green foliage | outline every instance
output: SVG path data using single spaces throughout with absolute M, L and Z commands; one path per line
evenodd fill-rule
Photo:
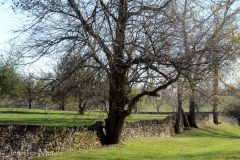
M 4 65 L 2 66 L 0 66 L 0 100 L 12 98 L 17 98 L 21 93 L 18 83 L 19 85 L 20 80 L 20 76 L 19 75 L 14 67 L 15 66 Z
M 182 160 L 191 159 L 204 160 L 208 159 L 215 160 L 232 159 L 236 159 L 240 158 L 239 148 L 240 142 L 240 127 L 228 125 L 229 124 L 223 124 L 219 125 L 210 125 L 198 126 L 201 128 L 187 131 L 182 134 L 178 136 L 167 138 L 148 138 L 136 139 L 128 141 L 123 143 L 123 145 L 118 145 L 101 149 L 78 152 L 69 152 L 60 154 L 55 157 L 52 156 L 35 158 L 35 160 L 48 160 L 52 159 L 63 160 L 67 159 L 76 160 L 81 159 L 88 160 L 97 159 L 101 160 L 110 159 L 133 160 L 137 159 L 148 160 L 154 160 L 165 159 L 163 160 L 174 159 Z

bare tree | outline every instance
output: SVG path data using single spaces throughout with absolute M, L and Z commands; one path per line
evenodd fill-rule
M 101 86 L 103 83 L 105 77 L 103 73 L 102 73 L 97 69 L 91 67 L 86 67 L 91 65 L 92 61 L 90 59 L 86 61 L 82 61 L 81 65 L 87 66 L 85 67 L 80 67 L 78 66 L 81 60 L 79 54 L 75 54 L 73 55 L 69 54 L 62 58 L 60 62 L 56 67 L 57 68 L 56 73 L 56 78 L 52 80 L 51 85 L 52 91 L 50 92 L 56 93 L 52 95 L 54 102 L 58 102 L 64 111 L 64 106 L 68 97 L 76 99 L 78 106 L 79 114 L 83 114 L 90 101 L 100 102 L 100 99 L 103 99 L 102 94 L 104 89 Z
M 215 53 L 221 53 L 217 57 L 221 59 L 218 63 L 219 64 L 223 63 L 223 60 L 229 59 L 233 56 L 231 56 L 234 52 L 229 42 L 229 38 L 233 31 L 236 31 L 237 25 L 232 21 L 236 20 L 236 17 L 239 13 L 239 7 L 234 8 L 235 1 L 230 0 L 218 2 L 214 2 L 197 1 L 191 2 L 188 0 L 184 0 L 177 3 L 173 3 L 173 7 L 174 9 L 173 13 L 179 21 L 179 28 L 181 31 L 183 39 L 183 49 L 185 53 L 193 56 L 190 63 L 194 63 L 197 65 L 192 65 L 186 70 L 182 74 L 187 77 L 190 88 L 189 95 L 189 115 L 188 117 L 191 127 L 197 127 L 196 120 L 196 107 L 197 105 L 195 99 L 197 93 L 197 89 L 199 81 L 204 79 L 204 78 L 208 72 L 212 72 L 209 69 L 209 65 L 215 64 L 216 58 Z M 213 111 L 217 114 L 217 101 L 215 97 L 214 107 Z M 215 93 L 217 90 L 217 81 L 215 79 L 214 86 Z M 197 14 L 196 9 L 200 11 L 205 14 Z M 219 66 L 215 68 L 215 74 L 217 71 L 217 69 Z M 199 54 L 194 54 L 195 51 Z M 180 2 L 183 5 L 179 5 Z M 210 5 L 211 9 L 208 9 Z
M 206 26 L 206 21 L 210 18 L 196 17 L 197 24 L 193 24 L 194 28 L 190 28 L 184 29 L 184 24 L 189 24 L 196 19 L 187 22 L 188 18 L 184 18 L 191 12 L 179 12 L 185 4 L 180 1 L 177 8 L 173 0 L 151 1 L 143 0 L 141 1 L 129 0 L 107 1 L 57 0 L 44 1 L 42 0 L 14 0 L 13 10 L 19 10 L 28 15 L 28 19 L 20 33 L 29 37 L 22 47 L 25 51 L 25 55 L 31 54 L 36 60 L 42 56 L 49 55 L 60 57 L 67 54 L 79 54 L 80 59 L 77 67 L 92 67 L 104 71 L 108 77 L 109 105 L 109 112 L 106 121 L 106 137 L 108 144 L 115 144 L 119 142 L 120 135 L 125 117 L 131 114 L 133 108 L 140 98 L 146 95 L 151 96 L 157 96 L 159 91 L 165 89 L 177 80 L 181 74 L 185 74 L 192 66 L 199 65 L 203 65 L 206 58 L 202 60 L 199 64 L 191 59 L 205 53 L 209 50 L 208 43 L 209 39 L 213 39 L 212 35 L 202 36 L 205 32 L 198 26 Z M 143 90 L 134 96 L 129 98 L 132 88 L 144 84 Z M 185 42 L 189 40 L 195 32 L 199 33 L 192 45 L 187 47 Z M 89 65 L 81 63 L 90 59 L 94 62 Z M 207 31 L 210 35 L 211 30 L 208 26 Z M 185 50 L 181 49 L 184 43 Z M 72 71 L 66 75 L 74 74 Z

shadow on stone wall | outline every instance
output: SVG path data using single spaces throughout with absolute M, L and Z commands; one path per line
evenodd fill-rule
M 61 152 L 72 151 L 78 151 L 88 149 L 92 149 L 101 147 L 104 144 L 105 138 L 103 122 L 97 121 L 96 123 L 90 126 L 74 127 L 62 127 L 44 126 L 22 125 L 17 124 L 7 125 L 0 125 L 0 153 L 1 159 L 26 159 L 37 156 L 43 156 L 60 154 Z M 148 120 L 136 122 L 125 122 L 122 132 L 122 136 L 121 141 L 126 141 L 130 139 L 136 138 L 147 137 L 169 137 L 175 135 L 174 128 L 175 116 L 172 115 L 163 120 Z M 197 118 L 197 123 L 210 124 L 212 121 L 212 114 L 199 114 Z M 234 125 L 238 125 L 238 122 L 234 118 L 223 116 L 221 116 L 221 122 L 229 123 Z M 183 125 L 181 125 L 181 130 L 183 130 Z

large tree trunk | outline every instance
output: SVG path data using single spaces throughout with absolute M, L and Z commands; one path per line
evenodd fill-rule
M 121 81 L 119 81 L 120 79 L 124 80 L 123 77 L 118 77 L 118 78 L 113 80 L 115 83 L 115 85 L 110 82 L 109 99 L 109 111 L 108 118 L 105 119 L 106 127 L 106 140 L 107 144 L 118 144 L 120 141 L 122 128 L 124 123 L 124 120 L 127 115 L 125 111 L 124 112 L 124 107 L 126 103 L 125 92 L 124 87 L 120 87 Z
M 124 121 L 125 117 L 127 116 L 122 113 L 123 114 L 118 115 L 116 111 L 115 117 L 113 117 L 113 115 L 105 119 L 106 127 L 106 138 L 107 144 L 118 144 L 120 141 L 122 128 L 124 123 Z
M 108 118 L 105 119 L 106 127 L 106 143 L 109 144 L 118 144 L 120 141 L 122 128 L 124 123 L 124 119 L 126 118 L 127 114 L 127 113 L 124 109 L 124 108 L 128 101 L 127 102 L 126 93 L 126 85 L 124 85 L 127 79 L 126 79 L 125 75 L 119 74 L 116 73 L 114 77 L 116 78 L 110 80 L 109 98 L 109 111 Z
M 119 143 L 120 139 L 121 132 L 127 113 L 124 109 L 124 108 L 127 103 L 127 93 L 126 91 L 128 87 L 127 84 L 128 80 L 127 75 L 127 68 L 125 62 L 124 56 L 125 38 L 125 34 L 127 18 L 127 1 L 123 0 L 121 0 L 120 2 L 119 0 L 118 19 L 118 23 L 116 27 L 116 34 L 115 32 L 116 37 L 113 44 L 114 44 L 113 49 L 114 55 L 112 60 L 109 59 L 110 61 L 111 74 L 109 76 L 109 111 L 108 118 L 104 121 L 106 121 L 106 139 L 108 144 L 115 144 Z

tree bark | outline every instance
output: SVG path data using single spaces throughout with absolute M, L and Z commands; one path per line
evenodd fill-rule
M 118 144 L 120 141 L 121 137 L 121 133 L 124 122 L 124 120 L 126 116 L 122 113 L 121 115 L 116 115 L 118 114 L 114 115 L 117 117 L 114 117 L 112 116 L 105 119 L 106 127 L 106 136 L 107 144 Z
M 127 86 L 125 85 L 127 80 L 126 73 L 123 69 L 121 73 L 119 70 L 115 70 L 113 73 L 112 79 L 110 79 L 109 100 L 109 112 L 107 120 L 106 118 L 106 122 L 107 130 L 106 128 L 107 143 L 110 144 L 115 144 L 119 143 L 120 139 L 121 131 L 123 126 L 124 120 L 127 115 L 126 111 L 124 110 L 125 104 L 127 104 L 126 92 L 126 88 Z
M 198 128 L 197 124 L 196 123 L 196 113 L 195 108 L 196 110 L 196 104 L 194 99 L 195 98 L 191 96 L 190 98 L 189 111 L 188 120 L 191 127 Z
M 217 106 L 213 105 L 213 123 L 218 125 L 219 124 L 219 120 L 218 113 L 217 105 L 215 105 Z
M 124 123 L 124 119 L 126 118 L 127 114 L 125 110 L 124 109 L 125 105 L 127 102 L 126 97 L 126 93 L 125 88 L 127 86 L 122 85 L 122 83 L 124 84 L 126 80 L 126 78 L 124 74 L 115 73 L 114 76 L 115 78 L 110 82 L 109 97 L 109 111 L 108 118 L 105 120 L 106 124 L 106 132 L 107 144 L 118 144 L 120 140 L 121 131 Z
M 213 74 L 214 72 L 213 79 L 213 93 L 214 97 L 213 102 L 213 123 L 215 124 L 219 124 L 218 109 L 218 96 L 217 98 L 218 92 L 218 88 L 219 84 L 218 77 L 219 76 L 218 73 L 218 69 L 219 65 L 217 64 L 219 64 L 216 56 L 214 58 L 214 64 L 213 68 L 214 66 L 213 71 L 214 69 Z M 216 54 L 216 53 L 214 54 L 215 56 Z
M 31 109 L 32 107 L 32 101 L 34 100 L 30 99 L 28 101 L 28 108 Z
M 127 74 L 127 68 L 125 62 L 124 56 L 125 40 L 125 36 L 127 17 L 126 12 L 127 14 L 127 1 L 123 0 L 120 0 L 119 3 L 118 16 L 117 20 L 118 22 L 115 33 L 116 37 L 114 40 L 114 44 L 113 49 L 114 55 L 112 61 L 108 62 L 110 63 L 111 73 L 109 76 L 109 111 L 108 118 L 104 121 L 106 121 L 106 133 L 107 143 L 110 144 L 115 144 L 119 143 L 120 139 L 121 132 L 127 113 L 124 109 L 125 105 L 128 103 L 126 91 L 128 87 L 127 82 L 128 81 Z
M 176 134 L 180 134 L 180 130 L 181 120 L 181 108 L 178 107 L 177 117 L 176 118 L 176 122 L 174 128 L 175 126 L 175 132 Z
M 127 115 L 125 111 L 124 112 L 124 107 L 126 103 L 125 100 L 125 90 L 118 85 L 118 83 L 114 83 L 117 85 L 113 86 L 110 86 L 109 103 L 109 111 L 108 118 L 105 119 L 106 127 L 106 140 L 107 144 L 118 144 L 120 141 L 122 128 L 124 123 L 124 119 L 125 119 Z
M 182 110 L 182 115 L 183 119 L 184 129 L 190 130 L 190 125 L 187 117 L 183 109 Z
M 188 119 L 190 126 L 191 127 L 198 128 L 197 124 L 196 123 L 196 109 L 195 94 L 195 89 L 196 85 L 195 82 L 190 82 L 191 88 L 190 94 L 189 97 L 189 112 Z
M 60 105 L 60 110 L 64 111 L 65 109 L 65 105 L 66 104 L 62 103 Z
M 178 110 L 176 119 L 175 128 L 175 132 L 176 134 L 180 134 L 181 121 L 182 105 L 182 92 L 183 94 L 182 85 L 183 85 L 181 80 L 179 80 L 178 85 L 177 97 L 178 105 Z
M 82 100 L 79 100 L 79 114 L 82 114 L 83 115 L 86 108 L 87 101 L 84 101 L 82 104 Z
M 157 105 L 156 107 L 157 109 L 157 113 L 160 113 L 160 109 L 161 105 Z

